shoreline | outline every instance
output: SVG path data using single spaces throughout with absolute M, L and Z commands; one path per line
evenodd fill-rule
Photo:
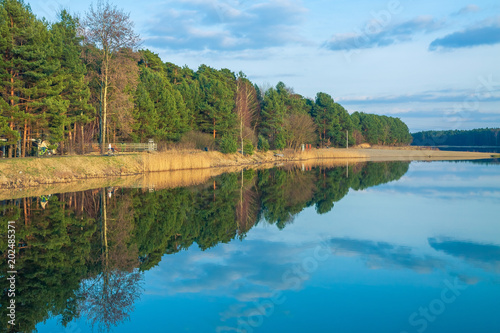
M 485 153 L 430 150 L 410 147 L 385 147 L 368 149 L 352 148 L 348 149 L 342 148 L 316 149 L 303 152 L 286 151 L 282 153 L 270 151 L 265 153 L 258 152 L 250 156 L 243 156 L 239 153 L 226 155 L 219 152 L 185 151 L 170 151 L 159 153 L 147 153 L 127 154 L 112 156 L 67 156 L 47 158 L 21 158 L 0 160 L 0 190 L 6 190 L 43 187 L 59 184 L 77 187 L 75 183 L 90 182 L 100 179 L 100 183 L 113 183 L 113 179 L 136 176 L 141 176 L 159 172 L 181 171 L 212 170 L 232 168 L 270 168 L 276 165 L 305 162 L 309 165 L 329 163 L 333 165 L 353 162 L 382 161 L 414 161 L 418 160 L 427 161 L 487 159 L 500 157 L 499 153 Z

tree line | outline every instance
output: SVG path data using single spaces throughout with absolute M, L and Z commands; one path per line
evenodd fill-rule
M 103 153 L 108 143 L 123 142 L 145 142 L 151 138 L 158 142 L 176 143 L 181 147 L 211 148 L 231 153 L 241 149 L 245 151 L 292 148 L 297 149 L 303 144 L 310 144 L 320 147 L 345 147 L 347 143 L 356 144 L 367 142 L 372 144 L 405 145 L 411 143 L 411 136 L 406 125 L 398 118 L 356 112 L 351 115 L 327 93 L 319 92 L 314 99 L 304 97 L 280 81 L 275 87 L 263 88 L 251 82 L 243 72 L 235 73 L 227 69 L 215 69 L 203 64 L 196 70 L 162 61 L 158 55 L 148 50 L 139 50 L 139 38 L 128 15 L 107 2 L 98 1 L 82 18 L 74 17 L 64 10 L 60 12 L 58 22 L 52 23 L 37 18 L 22 0 L 0 0 L 0 145 L 3 155 L 10 157 L 25 157 L 36 153 L 36 144 L 45 141 L 60 153 L 88 153 L 98 146 Z
M 413 133 L 413 144 L 421 146 L 496 146 L 496 147 L 500 146 L 500 142 L 499 138 L 500 130 L 499 128 L 480 128 L 482 129 L 464 130 L 429 131 Z

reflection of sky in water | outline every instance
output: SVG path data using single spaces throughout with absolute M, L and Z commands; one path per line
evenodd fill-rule
M 129 321 L 116 328 L 117 332 L 155 331 L 160 332 L 238 332 L 238 327 L 249 327 L 256 332 L 500 332 L 500 223 L 498 217 L 500 198 L 500 166 L 438 162 L 434 163 L 412 163 L 409 172 L 399 181 L 357 192 L 352 191 L 327 214 L 318 216 L 313 208 L 306 209 L 296 217 L 295 222 L 281 231 L 263 223 L 251 230 L 244 241 L 236 240 L 203 252 L 195 247 L 177 254 L 164 256 L 161 264 L 146 273 L 145 291 Z M 63 330 L 52 319 L 45 325 L 40 325 L 40 332 Z M 421 314 L 419 310 L 434 307 L 434 313 Z M 259 309 L 264 309 L 266 316 L 251 316 Z M 88 330 L 85 325 L 77 324 L 75 332 Z

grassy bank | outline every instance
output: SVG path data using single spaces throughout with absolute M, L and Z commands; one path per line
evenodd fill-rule
M 0 188 L 22 188 L 39 186 L 43 184 L 70 183 L 87 179 L 121 177 L 157 172 L 181 170 L 198 170 L 240 166 L 271 165 L 292 162 L 308 161 L 307 165 L 313 165 L 315 161 L 330 160 L 329 164 L 334 165 L 345 159 L 350 159 L 359 161 L 418 160 L 445 160 L 478 159 L 490 158 L 492 154 L 412 149 L 314 149 L 310 151 L 302 152 L 287 151 L 278 155 L 274 152 L 256 153 L 251 156 L 243 156 L 239 154 L 226 155 L 218 152 L 186 151 L 172 151 L 150 154 L 132 154 L 113 156 L 71 156 L 47 158 L 4 159 L 0 160 Z

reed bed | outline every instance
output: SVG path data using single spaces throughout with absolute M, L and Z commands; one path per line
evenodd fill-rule
M 292 161 L 288 163 L 294 167 L 304 170 L 310 170 L 317 167 L 325 168 L 342 167 L 351 166 L 356 164 L 366 162 L 370 159 L 362 157 L 363 158 L 338 158 L 340 159 L 331 158 L 311 159 L 300 161 Z
M 144 154 L 142 158 L 143 168 L 143 172 L 160 172 L 164 171 L 187 170 L 210 168 L 212 159 L 213 152 L 187 151 L 177 151 L 174 150 L 166 152 L 149 154 Z
M 307 150 L 303 152 L 299 151 L 289 151 L 285 152 L 285 158 L 295 160 L 299 160 L 326 159 L 350 159 L 369 158 L 369 154 L 362 150 L 346 149 L 313 149 L 311 150 Z
M 219 169 L 202 169 L 198 170 L 181 170 L 165 172 L 160 172 L 148 173 L 138 176 L 137 181 L 138 187 L 147 188 L 153 188 L 156 190 L 192 186 L 206 183 L 211 178 L 220 174 L 224 173 L 224 171 Z

